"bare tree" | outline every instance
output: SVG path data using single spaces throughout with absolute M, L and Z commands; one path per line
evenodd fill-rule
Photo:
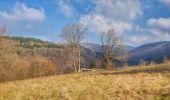
M 108 32 L 104 33 L 101 35 L 102 51 L 102 67 L 108 69 L 112 69 L 113 65 L 113 62 L 118 60 L 119 52 L 122 48 L 123 47 L 122 42 L 122 40 L 117 36 L 116 35 L 113 29 L 110 29 Z
M 63 34 L 60 36 L 68 43 L 67 47 L 70 47 L 66 49 L 70 51 L 71 51 L 72 57 L 73 66 L 75 70 L 75 72 L 79 71 L 80 73 L 81 69 L 81 63 L 80 65 L 81 61 L 81 49 L 80 44 L 85 37 L 85 30 L 82 25 L 78 23 L 79 24 L 69 24 L 65 26 L 63 30 Z M 78 66 L 78 71 L 77 69 Z
M 16 69 L 13 67 L 12 67 L 14 63 L 15 63 L 18 58 L 17 54 L 15 52 L 17 43 L 5 37 L 6 35 L 6 28 L 7 27 L 3 26 L 1 27 L 0 28 L 0 80 L 1 82 L 7 80 L 11 80 L 15 78 L 15 74 L 16 70 L 15 72 Z
M 169 61 L 168 57 L 166 56 L 164 56 L 163 61 L 163 63 L 168 63 Z
M 2 26 L 1 28 L 0 26 L 0 39 L 1 39 L 5 36 L 6 32 L 6 26 Z
M 4 37 L 6 33 L 6 27 L 5 26 L 3 27 L 0 26 L 0 57 L 2 60 L 2 55 L 4 55 L 4 52 L 8 50 L 6 50 L 4 49 L 5 45 L 6 40 L 5 42 Z M 1 62 L 1 61 L 0 60 L 0 62 Z

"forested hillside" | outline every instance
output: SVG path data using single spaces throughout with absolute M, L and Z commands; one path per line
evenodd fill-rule
M 0 42 L 1 44 L 0 49 L 0 56 L 1 54 L 0 61 L 0 69 L 0 82 L 2 82 L 16 80 L 31 78 L 44 76 L 61 74 L 73 72 L 73 68 L 69 66 L 71 66 L 71 62 L 69 60 L 69 53 L 65 50 L 64 43 L 63 45 L 57 44 L 55 44 L 51 42 L 43 41 L 39 39 L 32 38 L 16 37 L 1 37 Z M 81 48 L 82 54 L 82 63 L 81 61 L 82 66 L 87 67 L 91 65 L 89 64 L 93 61 L 91 60 L 96 60 L 92 52 L 88 50 Z

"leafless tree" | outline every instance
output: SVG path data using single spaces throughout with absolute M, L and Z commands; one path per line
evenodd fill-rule
M 114 68 L 113 67 L 113 63 L 114 59 L 116 61 L 118 60 L 119 52 L 123 47 L 122 43 L 122 39 L 119 38 L 116 34 L 113 29 L 111 29 L 107 32 L 102 34 L 101 36 L 102 52 L 102 64 L 103 68 L 110 69 Z
M 75 68 L 75 72 L 80 72 L 81 70 L 81 63 L 80 65 L 81 61 L 81 49 L 80 44 L 85 37 L 85 31 L 84 27 L 80 24 L 79 23 L 77 24 L 69 24 L 65 26 L 63 30 L 63 34 L 61 36 L 68 44 L 67 43 L 67 47 L 70 47 L 66 49 L 70 51 L 71 51 L 72 56 L 71 60 L 72 59 L 74 70 Z M 77 68 L 78 66 L 78 70 Z
M 6 32 L 6 26 L 0 26 L 0 39 L 4 38 L 2 37 L 5 36 Z
M 15 78 L 14 71 L 15 70 L 12 66 L 17 59 L 17 55 L 15 53 L 16 46 L 15 48 L 16 44 L 17 46 L 16 42 L 14 42 L 4 36 L 6 36 L 6 28 L 7 27 L 3 26 L 1 27 L 0 28 L 0 81 L 10 80 L 14 78 Z
M 2 58 L 3 52 L 7 50 L 4 49 L 5 42 L 4 37 L 6 33 L 6 27 L 5 26 L 3 27 L 0 26 L 0 58 Z
M 164 56 L 163 61 L 163 63 L 169 63 L 169 60 L 167 56 Z

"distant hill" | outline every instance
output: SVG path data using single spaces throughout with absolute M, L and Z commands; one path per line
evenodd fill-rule
M 137 47 L 134 47 L 125 45 L 125 46 L 127 50 L 129 55 L 128 60 L 128 64 L 131 65 L 138 65 L 142 59 L 143 60 L 149 62 L 153 61 L 157 63 L 162 63 L 165 56 L 168 58 L 170 58 L 170 41 L 161 41 L 163 42 L 158 42 L 145 44 L 141 46 Z M 101 45 L 97 44 L 89 43 L 85 43 L 81 45 L 83 46 L 82 47 L 87 49 L 88 50 L 96 53 L 96 58 L 100 58 L 101 56 L 102 49 Z
M 169 59 L 170 57 L 170 42 L 168 41 L 163 41 L 161 42 L 151 43 L 140 46 L 136 48 L 129 52 L 129 56 L 128 63 L 132 65 L 137 64 L 139 64 L 140 60 L 149 61 L 154 61 L 158 63 L 161 63 L 164 57 L 167 56 Z
M 98 52 L 102 52 L 102 48 L 100 44 L 88 43 L 83 43 L 82 46 L 83 47 L 88 49 L 92 51 Z M 127 51 L 130 51 L 134 49 L 135 47 L 130 46 L 126 45 L 123 46 L 125 47 Z
M 127 46 L 126 44 L 125 48 L 126 47 L 128 51 L 131 51 L 136 48 L 132 46 Z
M 170 57 L 170 41 L 161 41 L 163 42 L 150 43 L 142 45 L 143 46 L 135 47 L 125 45 L 126 51 L 128 51 L 129 56 L 128 60 L 128 64 L 131 65 L 138 65 L 140 62 L 140 60 L 149 61 L 147 62 L 154 61 L 158 63 L 161 63 L 164 57 L 167 56 L 169 59 Z M 56 50 L 60 50 L 59 48 L 63 48 L 63 45 L 61 44 L 56 44 L 52 42 L 44 41 L 40 39 L 33 38 L 27 37 L 29 38 L 23 37 L 6 37 L 11 39 L 19 42 L 21 47 L 26 48 L 31 48 L 29 49 L 38 48 L 44 48 L 44 50 L 42 51 L 37 51 L 40 55 L 47 56 L 48 56 L 58 55 L 58 51 L 56 53 Z M 89 65 L 89 63 L 92 59 L 96 59 L 99 61 L 101 60 L 101 56 L 102 48 L 100 44 L 88 43 L 82 43 L 81 45 L 82 57 L 84 57 L 86 62 L 85 66 L 86 65 Z M 49 51 L 48 54 L 45 54 L 43 53 L 46 47 L 46 49 L 51 48 L 52 50 L 53 51 Z M 54 54 L 51 53 L 53 52 Z M 122 52 L 124 52 L 123 50 Z M 88 64 L 87 63 L 88 61 Z
M 102 48 L 101 45 L 92 43 L 85 43 L 81 44 L 81 46 L 94 52 L 102 52 Z

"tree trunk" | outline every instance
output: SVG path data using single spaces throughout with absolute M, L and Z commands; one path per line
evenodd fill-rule
M 75 52 L 74 47 L 72 51 L 73 57 L 73 67 L 75 71 L 75 73 L 77 73 L 77 69 L 75 63 Z
M 79 72 L 81 72 L 81 53 L 80 48 L 80 44 L 78 44 L 78 53 L 79 61 L 78 62 Z

